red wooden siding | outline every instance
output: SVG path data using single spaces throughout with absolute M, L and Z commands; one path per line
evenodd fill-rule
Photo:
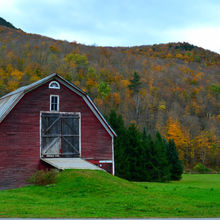
M 36 169 L 45 168 L 46 165 L 40 161 L 40 111 L 49 111 L 50 95 L 59 95 L 60 99 L 60 112 L 81 112 L 81 157 L 90 160 L 112 160 L 112 138 L 85 102 L 82 97 L 81 97 L 60 83 L 61 87 L 59 90 L 55 89 L 48 89 L 49 82 L 27 93 L 19 102 L 2 122 L 0 126 L 0 189 L 24 185 L 27 177 L 33 173 Z

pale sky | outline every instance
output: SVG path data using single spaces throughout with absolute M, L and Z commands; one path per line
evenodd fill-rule
M 39 34 L 58 39 L 72 41 L 88 45 L 109 46 L 126 46 L 147 45 L 172 42 L 186 42 L 220 53 L 220 0 L 0 0 L 0 16 L 19 28 L 26 32 Z

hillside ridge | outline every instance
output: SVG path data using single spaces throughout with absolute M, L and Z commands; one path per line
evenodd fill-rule
M 153 134 L 158 130 L 164 137 L 174 139 L 180 153 L 181 158 L 187 166 L 192 166 L 201 161 L 208 166 L 220 166 L 219 156 L 220 122 L 220 55 L 216 53 L 195 46 L 188 43 L 173 43 L 148 46 L 124 47 L 108 47 L 88 46 L 74 42 L 61 41 L 35 34 L 28 34 L 23 31 L 0 26 L 0 96 L 45 77 L 51 73 L 56 72 L 88 93 L 103 114 L 108 116 L 110 109 L 115 109 L 117 113 L 122 115 L 126 126 L 134 122 L 141 131 L 144 127 L 148 133 Z M 139 86 L 134 90 L 129 86 L 133 80 L 134 73 L 138 74 L 140 81 Z
M 0 18 L 0 26 L 3 26 L 14 29 L 18 29 L 13 26 L 15 25 L 12 25 L 12 24 L 1 17 Z
M 143 50 L 147 50 L 151 47 L 153 51 L 159 51 L 168 45 L 168 46 L 170 50 L 174 49 L 180 51 L 191 52 L 189 51 L 196 50 L 205 51 L 206 53 L 210 53 L 216 56 L 217 55 L 218 55 L 220 60 L 220 54 L 219 54 L 216 52 L 191 44 L 187 42 L 170 42 L 168 43 L 161 43 L 149 45 L 144 45 L 126 46 L 96 46 L 86 45 L 79 43 L 77 44 L 82 45 L 88 47 L 92 47 L 111 48 L 119 48 L 123 50 L 128 49 L 128 48 L 131 49 L 131 48 L 140 50 L 139 51 L 139 54 L 143 54 Z M 3 26 L 17 30 L 18 30 L 14 25 L 4 19 L 0 17 L 0 26 Z M 73 38 L 73 42 L 71 42 L 64 40 L 55 39 L 51 37 L 41 35 L 34 33 L 29 33 L 23 32 L 26 34 L 28 34 L 45 38 L 56 41 L 61 41 L 71 43 L 76 43 Z

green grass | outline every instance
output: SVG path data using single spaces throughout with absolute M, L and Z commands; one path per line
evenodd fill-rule
M 29 186 L 17 189 L 4 191 L 0 191 L 0 217 L 74 217 L 106 217 L 110 218 L 117 217 L 180 217 L 220 217 L 220 174 L 184 175 L 182 180 L 178 182 L 162 183 L 150 183 L 146 182 L 140 183 L 130 182 L 110 175 L 102 171 L 74 170 L 68 170 L 59 173 L 55 186 L 48 188 L 44 186 Z

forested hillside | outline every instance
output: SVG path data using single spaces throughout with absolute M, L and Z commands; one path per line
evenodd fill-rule
M 0 25 L 3 26 L 16 29 L 12 24 L 8 22 L 4 19 L 0 17 Z
M 108 115 L 111 109 L 115 109 L 117 113 L 122 115 L 127 126 L 131 122 L 136 123 L 140 131 L 145 127 L 147 132 L 153 134 L 158 130 L 164 137 L 174 139 L 178 149 L 180 157 L 186 166 L 192 166 L 199 162 L 213 167 L 220 166 L 220 151 L 219 147 L 220 127 L 220 55 L 186 43 L 172 43 L 149 46 L 127 47 L 107 47 L 87 46 L 72 42 L 55 40 L 38 35 L 28 34 L 20 30 L 0 26 L 0 96 L 22 86 L 40 79 L 54 72 L 58 73 L 78 86 L 89 94 L 104 115 Z

